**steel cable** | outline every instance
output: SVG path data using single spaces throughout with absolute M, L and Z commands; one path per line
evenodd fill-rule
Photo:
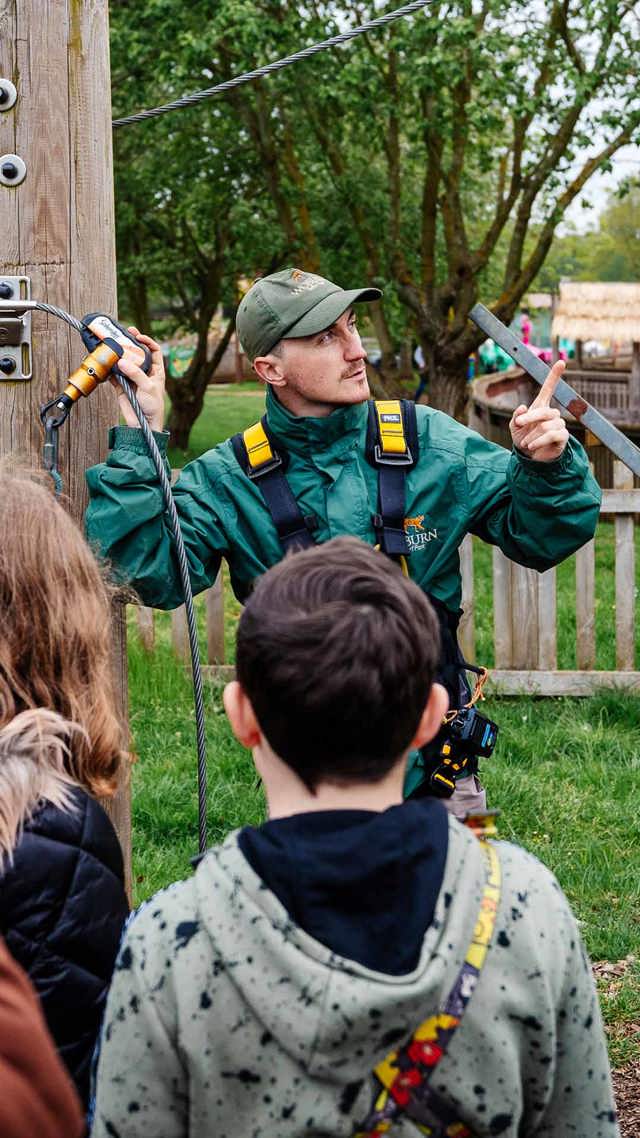
M 207 847 L 207 787 L 206 742 L 202 674 L 200 663 L 197 629 L 186 552 L 174 499 L 164 461 L 131 383 L 119 372 L 118 380 L 137 417 L 151 457 L 156 468 L 175 543 L 180 577 L 184 599 L 191 655 L 196 726 L 198 777 L 198 828 L 199 852 L 203 853 Z M 36 307 L 63 320 L 81 334 L 86 328 L 81 322 L 64 310 L 37 300 Z
M 211 87 L 180 98 L 166 104 L 117 119 L 112 122 L 113 128 L 127 125 L 162 115 L 170 111 L 194 105 L 219 93 L 227 91 L 258 78 L 267 76 L 299 61 L 307 59 L 329 48 L 343 44 L 362 34 L 379 28 L 428 6 L 433 0 L 415 0 L 407 5 L 369 21 L 351 30 L 334 36 L 298 51 L 288 56 Z

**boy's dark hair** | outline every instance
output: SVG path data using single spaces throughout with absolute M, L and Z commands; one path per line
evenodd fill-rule
M 345 536 L 286 558 L 260 578 L 242 615 L 237 636 L 237 677 L 251 702 L 261 728 L 272 748 L 312 791 L 321 780 L 337 783 L 380 781 L 410 743 L 423 713 L 439 657 L 439 626 L 433 610 L 424 594 L 394 563 L 359 540 Z

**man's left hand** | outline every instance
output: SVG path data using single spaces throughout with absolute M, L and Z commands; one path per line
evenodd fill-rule
M 523 404 L 516 408 L 509 425 L 513 442 L 517 449 L 530 458 L 542 462 L 550 462 L 560 457 L 566 446 L 569 436 L 565 422 L 559 410 L 550 406 L 557 385 L 565 369 L 565 361 L 558 361 L 551 368 L 537 396 L 528 409 Z

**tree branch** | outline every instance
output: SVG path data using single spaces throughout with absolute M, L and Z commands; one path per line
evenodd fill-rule
M 529 286 L 542 265 L 552 242 L 555 230 L 570 204 L 575 199 L 598 166 L 609 159 L 616 151 L 629 142 L 635 130 L 640 123 L 640 110 L 632 116 L 625 128 L 605 147 L 595 156 L 586 161 L 577 175 L 560 196 L 541 230 L 535 247 L 525 265 L 514 280 L 503 291 L 496 304 L 494 311 L 502 319 L 511 319 L 514 307 Z

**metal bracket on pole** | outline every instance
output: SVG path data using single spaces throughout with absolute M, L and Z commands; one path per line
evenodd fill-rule
M 31 308 L 35 306 L 30 299 L 30 278 L 23 276 L 8 276 L 0 275 L 0 382 L 26 381 L 32 379 L 31 316 Z
M 640 477 L 640 449 L 604 416 L 585 400 L 564 380 L 560 378 L 554 393 L 556 401 L 597 438 L 636 475 Z M 477 303 L 469 314 L 470 319 L 501 348 L 541 387 L 551 368 L 540 359 L 482 304 Z

